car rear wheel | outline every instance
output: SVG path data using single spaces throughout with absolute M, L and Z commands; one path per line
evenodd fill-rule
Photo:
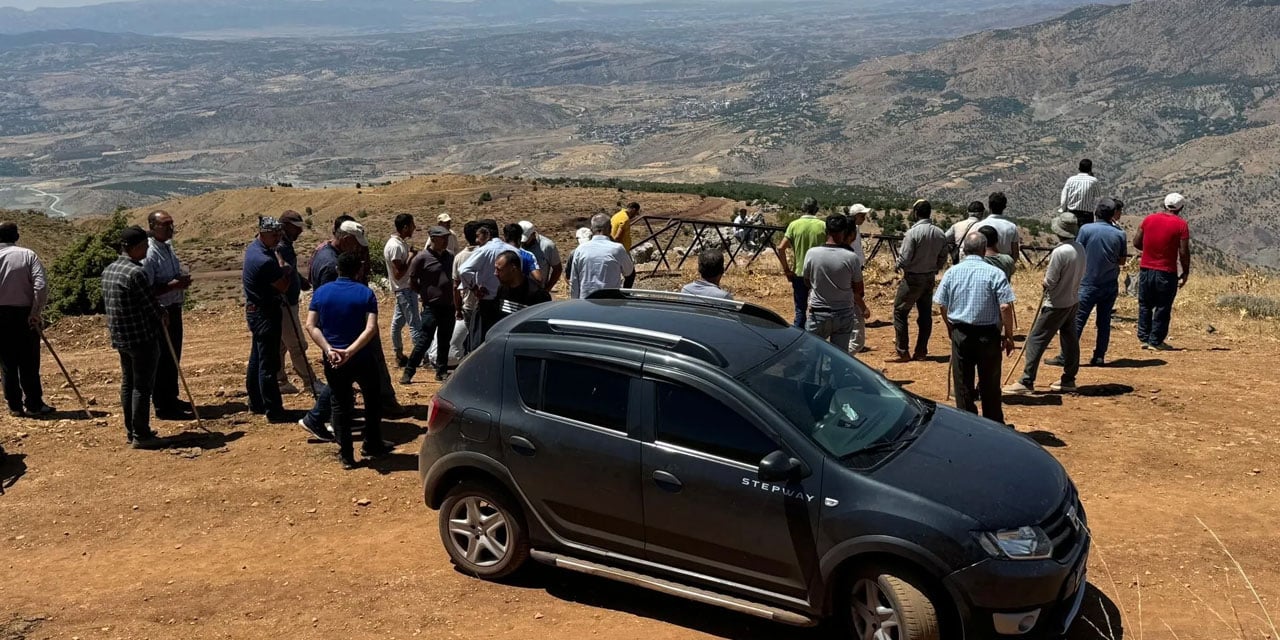
M 852 637 L 861 640 L 938 640 L 940 636 L 936 607 L 921 590 L 909 582 L 890 573 L 874 572 L 854 579 L 849 597 Z
M 463 572 L 486 579 L 495 580 L 509 576 L 521 568 L 529 556 L 529 543 L 521 512 L 516 508 L 507 493 L 485 483 L 464 481 L 448 492 L 439 512 L 439 524 L 442 541 L 453 563 Z

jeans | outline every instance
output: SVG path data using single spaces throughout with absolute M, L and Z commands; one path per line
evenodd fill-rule
M 1074 384 L 1079 368 L 1080 352 L 1079 337 L 1076 332 L 1075 323 L 1079 304 L 1064 308 L 1043 307 L 1040 311 L 1038 317 L 1027 338 L 1025 348 L 1025 366 L 1020 382 L 1028 388 L 1033 387 L 1044 352 L 1055 334 L 1059 336 L 1064 362 L 1062 382 Z
M 325 375 L 332 393 L 332 423 L 340 455 L 347 459 L 354 458 L 352 430 L 355 411 L 355 398 L 353 384 L 358 385 L 364 397 L 365 413 L 365 424 L 363 430 L 364 449 L 382 449 L 381 432 L 382 400 L 377 360 L 372 354 L 362 352 L 340 367 L 335 368 L 325 363 Z
M 121 402 L 126 432 L 129 439 L 155 437 L 149 425 L 153 390 L 161 355 L 157 345 L 153 343 L 119 350 L 122 375 L 121 386 Z
M 153 401 L 157 412 L 175 408 L 182 403 L 179 386 L 179 370 L 184 337 L 181 303 L 162 308 L 168 319 L 168 335 L 178 359 L 175 361 L 169 351 L 169 346 L 163 335 L 158 336 L 157 351 L 160 355 L 155 375 Z
M 1174 273 L 1141 268 L 1139 279 L 1139 302 L 1137 330 L 1140 342 L 1153 345 L 1163 344 L 1167 337 L 1170 326 L 1172 307 L 1178 291 L 1178 276 Z
M 865 319 L 860 310 L 854 307 L 854 320 L 851 334 L 848 346 L 848 352 L 856 357 L 862 351 L 865 346 L 866 340 L 866 326 Z
M 270 419 L 283 417 L 284 411 L 283 403 L 276 376 L 280 368 L 280 357 L 279 348 L 282 332 L 282 309 L 278 308 L 270 310 L 252 308 L 246 311 L 246 318 L 251 334 L 251 351 L 246 372 L 246 386 L 250 410 L 255 413 L 264 414 Z
M 289 380 L 284 366 L 285 354 L 289 355 L 294 371 L 305 386 L 314 388 L 317 381 L 307 358 L 307 338 L 302 324 L 297 304 L 285 306 L 282 322 L 282 339 L 280 347 L 280 356 L 281 366 L 277 376 L 277 382 L 282 385 Z
M 917 323 L 918 335 L 914 353 L 921 356 L 927 354 L 932 328 L 932 296 L 935 284 L 936 273 L 904 274 L 900 282 L 894 301 L 893 321 L 895 332 L 895 349 L 900 354 L 910 354 L 908 326 L 908 318 L 913 306 L 917 313 Z
M 804 278 L 800 276 L 789 277 L 793 290 L 793 300 L 795 313 L 792 326 L 799 329 L 805 329 L 807 325 L 807 312 L 810 289 Z
M 807 313 L 806 326 L 807 331 L 829 342 L 838 348 L 848 351 L 851 337 L 858 314 L 856 310 L 852 309 L 834 310 L 816 309 L 810 308 Z
M 391 339 L 394 353 L 398 356 L 405 354 L 403 342 L 403 329 L 408 324 L 412 345 L 416 345 L 421 339 L 421 328 L 422 322 L 419 311 L 419 296 L 415 291 L 408 289 L 395 292 L 395 304 L 391 324 Z
M 4 395 L 10 410 L 15 411 L 40 409 L 44 406 L 43 391 L 40 376 L 40 336 L 29 324 L 31 307 L 0 306 L 0 353 L 0 372 L 3 376 Z
M 422 311 L 422 320 L 418 339 L 415 341 L 414 348 L 405 369 L 405 377 L 412 377 L 420 366 L 427 354 L 433 333 L 437 347 L 436 372 L 442 374 L 448 370 L 450 344 L 456 322 L 453 305 L 427 304 Z
M 995 325 L 981 326 L 953 323 L 951 333 L 952 345 L 951 364 L 956 403 L 958 409 L 972 413 L 978 413 L 976 401 L 980 399 L 982 406 L 982 416 L 1004 425 L 1001 383 L 1002 357 L 1000 328 Z
M 330 387 L 323 383 L 317 383 L 314 387 L 316 394 L 314 402 L 312 407 L 304 417 L 303 420 L 307 425 L 314 427 L 319 427 L 332 419 L 332 391 Z
M 1075 326 L 1077 335 L 1082 335 L 1091 314 L 1096 307 L 1097 315 L 1097 322 L 1096 341 L 1092 359 L 1097 360 L 1105 358 L 1109 345 L 1111 329 L 1111 321 L 1118 294 L 1118 285 L 1114 282 L 1108 287 L 1081 285 L 1079 309 L 1075 319 Z

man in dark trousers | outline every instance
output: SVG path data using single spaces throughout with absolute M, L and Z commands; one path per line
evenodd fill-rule
M 310 337 L 323 353 L 326 379 L 332 392 L 334 434 L 339 446 L 338 458 L 344 469 L 353 469 L 356 465 L 352 435 L 355 399 L 353 385 L 358 385 L 365 399 L 362 457 L 372 459 L 388 455 L 393 448 L 381 439 L 381 389 L 379 365 L 372 351 L 377 348 L 378 324 L 378 303 L 370 287 L 353 280 L 360 272 L 360 259 L 356 252 L 342 254 L 338 259 L 338 279 L 317 289 L 311 300 L 306 326 Z
M 442 381 L 448 377 L 449 349 L 456 322 L 455 309 L 453 271 L 454 256 L 447 249 L 452 234 L 445 227 L 435 226 L 428 230 L 429 241 L 426 250 L 418 253 L 409 264 L 409 284 L 422 300 L 421 330 L 400 380 L 400 384 L 410 384 L 414 375 L 427 355 L 433 333 L 437 347 L 435 380 Z
M 282 340 L 284 295 L 292 282 L 291 267 L 277 251 L 282 235 L 282 224 L 274 217 L 259 217 L 258 237 L 247 247 L 243 261 L 242 280 L 245 302 L 246 320 L 252 336 L 252 345 L 246 372 L 246 386 L 251 412 L 265 416 L 270 423 L 288 422 L 276 376 L 281 366 L 279 348 Z
M 154 296 L 154 290 L 142 264 L 148 250 L 148 235 L 138 226 L 123 229 L 120 240 L 121 256 L 104 270 L 101 279 L 102 292 L 112 346 L 119 352 L 122 373 L 121 382 L 121 403 L 128 442 L 136 449 L 156 448 L 161 442 L 150 426 L 151 398 L 161 354 L 160 341 L 167 315 Z
M 289 355 L 294 371 L 306 388 L 316 389 L 315 375 L 308 362 L 306 351 L 308 341 L 302 328 L 299 307 L 301 291 L 310 290 L 311 286 L 309 279 L 303 276 L 298 267 L 298 259 L 295 243 L 306 229 L 302 215 L 293 210 L 287 210 L 279 217 L 284 231 L 278 251 L 293 271 L 291 284 L 285 295 L 285 312 L 281 348 L 281 368 L 276 379 L 283 393 L 297 393 L 298 389 L 289 383 L 284 364 L 285 355 Z
M 514 251 L 500 253 L 495 262 L 495 273 L 500 284 L 497 295 L 499 303 L 499 317 L 502 318 L 518 312 L 530 306 L 551 301 L 551 296 L 542 286 L 541 282 L 524 273 L 522 256 Z
M 45 271 L 34 251 L 16 245 L 19 239 L 19 229 L 15 223 L 6 222 L 0 225 L 0 369 L 3 373 L 3 387 L 10 414 L 16 417 L 31 415 L 47 415 L 56 411 L 44 402 L 40 374 L 40 328 L 48 291 Z
M 982 259 L 988 242 L 981 233 L 974 231 L 966 235 L 963 246 L 964 259 L 945 273 L 934 295 L 952 340 L 951 368 L 957 408 L 977 414 L 976 400 L 981 399 L 983 416 L 1004 425 L 1001 388 L 1002 354 L 1013 353 L 1013 311 L 1014 293 L 1007 277 L 996 267 Z
M 1165 342 L 1170 328 L 1172 307 L 1179 289 L 1187 283 L 1191 264 L 1189 224 L 1180 215 L 1186 199 L 1176 192 L 1166 196 L 1164 210 L 1148 215 L 1141 223 L 1133 241 L 1134 246 L 1141 251 L 1139 285 L 1139 306 L 1137 332 L 1143 349 L 1168 350 L 1174 349 Z
M 1077 219 L 1074 213 L 1061 213 L 1052 221 L 1052 229 L 1061 242 L 1051 253 L 1043 281 L 1043 296 L 1036 320 L 1026 340 L 1024 373 L 1019 382 L 1007 386 L 1002 390 L 1008 395 L 1027 395 L 1032 393 L 1043 353 L 1054 336 L 1058 336 L 1062 352 L 1063 377 L 1049 386 L 1052 391 L 1074 392 L 1080 357 L 1079 340 L 1075 322 L 1079 307 L 1079 289 L 1086 270 L 1086 259 L 1084 250 L 1075 239 L 1078 233 Z
M 932 309 L 930 302 L 938 272 L 945 264 L 949 251 L 949 244 L 944 232 L 931 223 L 932 204 L 926 200 L 919 200 L 912 206 L 915 222 L 905 234 L 896 267 L 902 274 L 894 303 L 893 321 L 895 333 L 896 362 L 925 359 L 932 330 Z M 909 347 L 908 319 L 913 306 L 916 310 L 918 334 L 914 352 Z
M 175 223 L 170 214 L 162 210 L 156 210 L 147 215 L 147 222 L 150 235 L 147 252 L 142 264 L 158 302 L 166 314 L 168 341 L 163 334 L 158 337 L 160 358 L 156 374 L 153 399 L 156 417 L 163 420 L 186 420 L 194 417 L 191 405 L 180 398 L 179 370 L 183 344 L 183 307 L 191 279 L 173 249 L 172 242 L 175 232 Z M 172 355 L 168 347 L 171 341 L 174 351 Z

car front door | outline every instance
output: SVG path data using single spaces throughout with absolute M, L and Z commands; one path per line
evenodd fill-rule
M 562 541 L 640 557 L 643 553 L 643 517 L 640 480 L 641 443 L 630 435 L 638 421 L 633 400 L 640 386 L 639 365 L 606 353 L 573 353 L 510 347 L 515 379 L 505 386 L 519 397 L 505 401 L 501 423 L 504 461 L 540 519 Z
M 792 597 L 803 598 L 818 563 L 815 538 L 820 506 L 820 466 L 806 477 L 762 482 L 758 468 L 763 457 L 787 447 L 784 441 L 750 416 L 751 408 L 712 385 L 672 371 L 646 365 L 644 393 L 646 431 L 642 457 L 646 558 L 653 562 Z

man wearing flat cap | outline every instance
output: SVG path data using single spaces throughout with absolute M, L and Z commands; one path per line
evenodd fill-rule
M 246 320 L 252 336 L 252 345 L 246 373 L 246 386 L 250 409 L 253 413 L 264 415 L 270 423 L 288 422 L 276 376 L 281 366 L 280 349 L 283 328 L 284 296 L 293 282 L 293 269 L 278 251 L 283 233 L 283 225 L 275 217 L 259 217 L 257 238 L 246 249 L 243 263 L 242 280 L 245 303 Z
M 112 347 L 118 351 L 121 364 L 121 402 L 127 440 L 136 450 L 159 447 L 160 442 L 150 425 L 151 404 L 157 369 L 162 354 L 160 346 L 167 319 L 165 311 L 155 297 L 153 287 L 142 264 L 148 250 L 148 234 L 139 227 L 133 226 L 123 230 L 120 237 L 120 257 L 103 271 L 101 282 L 103 298 Z
M 1061 380 L 1049 386 L 1052 391 L 1073 392 L 1079 367 L 1080 347 L 1075 322 L 1079 306 L 1079 289 L 1086 270 L 1086 258 L 1084 249 L 1077 241 L 1078 225 L 1076 215 L 1070 212 L 1060 214 L 1053 219 L 1051 227 L 1061 242 L 1050 255 L 1043 283 L 1044 292 L 1039 313 L 1027 339 L 1025 347 L 1025 369 L 1020 381 L 1004 388 L 1003 392 L 1008 395 L 1027 395 L 1033 392 L 1038 368 L 1046 348 L 1056 333 L 1059 337 L 1062 354 L 1063 374 Z
M 302 318 L 299 314 L 300 293 L 311 289 L 310 281 L 298 271 L 298 258 L 294 244 L 305 229 L 305 223 L 298 211 L 286 210 L 279 219 L 282 225 L 282 235 L 278 252 L 291 269 L 290 285 L 284 296 L 285 311 L 280 349 L 281 366 L 277 376 L 277 381 L 282 393 L 297 393 L 298 389 L 289 383 L 284 363 L 285 355 L 289 355 L 294 371 L 305 387 L 314 388 L 317 381 L 307 361 L 307 342 L 301 322 Z

